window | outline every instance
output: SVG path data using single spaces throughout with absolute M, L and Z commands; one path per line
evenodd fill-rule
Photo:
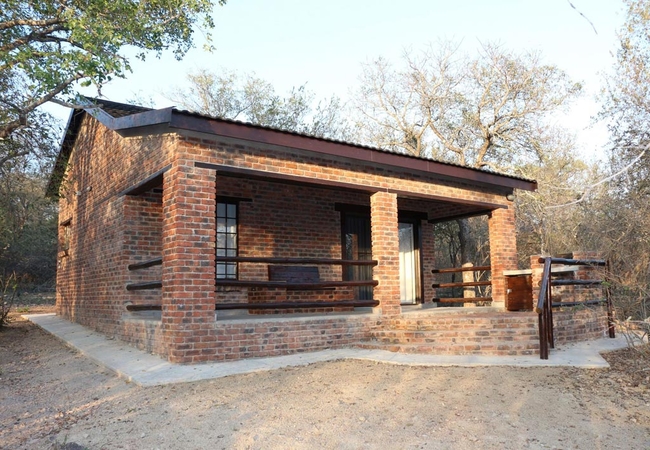
M 237 220 L 238 210 L 237 203 L 221 202 L 217 202 L 217 219 L 216 242 L 216 257 L 230 256 L 233 257 L 238 255 L 238 233 Z M 237 279 L 237 263 L 233 262 L 216 262 L 216 279 Z
M 70 249 L 71 245 L 72 234 L 71 223 L 71 219 L 68 219 L 60 224 L 61 229 L 59 232 L 59 257 L 69 256 Z

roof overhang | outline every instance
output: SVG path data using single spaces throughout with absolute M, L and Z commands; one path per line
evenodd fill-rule
M 235 121 L 209 117 L 170 108 L 138 112 L 119 117 L 112 116 L 98 106 L 91 106 L 81 110 L 72 111 L 51 179 L 47 189 L 47 196 L 56 196 L 70 153 L 75 142 L 84 115 L 89 114 L 106 126 L 124 136 L 145 135 L 160 132 L 173 132 L 217 136 L 224 139 L 230 139 L 249 142 L 253 144 L 285 148 L 321 155 L 326 157 L 358 162 L 380 167 L 398 169 L 425 175 L 434 175 L 439 178 L 487 186 L 505 193 L 518 189 L 533 191 L 537 189 L 536 181 L 500 174 L 438 161 L 401 154 L 361 145 L 316 137 Z

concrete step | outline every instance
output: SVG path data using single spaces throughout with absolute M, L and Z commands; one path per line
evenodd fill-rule
M 355 347 L 364 349 L 383 350 L 394 352 L 414 354 L 449 355 L 484 355 L 503 356 L 526 355 L 536 355 L 539 351 L 539 342 L 532 342 L 520 341 L 500 344 L 484 343 L 479 344 L 463 343 L 431 344 L 406 344 L 384 343 L 370 340 L 362 342 L 355 345 Z

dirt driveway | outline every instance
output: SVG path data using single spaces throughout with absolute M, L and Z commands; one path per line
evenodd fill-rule
M 310 449 L 421 448 L 444 449 L 650 449 L 650 372 L 647 361 L 632 357 L 628 349 L 607 355 L 612 370 L 557 368 L 424 368 L 355 361 L 332 362 L 193 383 L 144 388 L 125 383 L 33 325 L 18 318 L 0 336 L 0 448 L 13 449 Z

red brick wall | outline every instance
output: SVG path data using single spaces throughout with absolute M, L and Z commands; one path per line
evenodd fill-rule
M 511 203 L 509 209 L 497 209 L 492 212 L 488 220 L 488 224 L 490 240 L 490 254 L 492 285 L 492 293 L 493 305 L 497 303 L 505 307 L 506 295 L 506 281 L 502 271 L 507 270 L 513 270 L 517 268 L 516 232 L 515 226 L 514 209 Z
M 556 345 L 561 345 L 566 343 L 596 339 L 606 337 L 608 328 L 606 307 L 588 307 L 586 308 L 569 308 L 563 311 L 557 310 L 553 310 L 554 332 L 554 336 L 556 341 Z
M 159 297 L 158 292 L 134 293 L 125 290 L 126 283 L 162 276 L 162 318 L 156 332 L 165 335 L 163 346 L 145 344 L 175 361 L 194 362 L 215 359 L 219 349 L 213 306 L 216 300 L 242 299 L 243 293 L 234 291 L 214 293 L 214 213 L 215 195 L 236 196 L 254 199 L 240 204 L 240 217 L 250 219 L 249 226 L 241 228 L 240 255 L 271 256 L 340 257 L 340 214 L 333 209 L 334 201 L 371 206 L 373 213 L 373 250 L 381 265 L 375 269 L 375 278 L 379 279 L 378 296 L 385 314 L 399 314 L 399 278 L 397 268 L 397 195 L 385 192 L 391 189 L 416 194 L 504 204 L 503 193 L 438 179 L 433 176 L 402 169 L 392 169 L 281 148 L 237 144 L 169 135 L 123 138 L 87 116 L 73 150 L 60 204 L 61 221 L 69 219 L 72 239 L 69 255 L 61 257 L 57 279 L 57 310 L 64 316 L 112 335 L 120 335 L 134 342 L 142 341 L 134 330 L 147 330 L 144 326 L 123 323 L 126 303 L 152 301 Z M 365 193 L 229 178 L 212 170 L 195 168 L 196 161 L 323 180 L 358 184 Z M 171 168 L 166 172 L 162 202 L 158 203 L 154 196 L 131 198 L 120 194 L 170 164 Z M 496 210 L 492 223 L 497 242 L 497 265 L 508 269 L 510 248 L 499 227 L 510 225 L 510 210 Z M 163 255 L 164 267 L 137 273 L 127 272 L 126 265 L 155 255 L 160 250 Z M 265 266 L 241 264 L 242 279 L 267 279 Z M 340 269 L 323 266 L 321 272 L 322 279 L 340 279 Z M 428 202 L 430 212 L 440 207 L 453 212 L 456 205 Z M 426 279 L 431 269 L 425 266 L 425 291 L 431 283 Z M 423 245 L 433 246 L 432 238 L 423 238 Z
M 124 256 L 128 264 L 147 261 L 162 256 L 162 193 L 151 191 L 139 196 L 125 196 L 123 212 L 123 248 Z M 147 268 L 126 272 L 126 283 L 134 283 L 162 280 L 162 266 L 154 266 Z M 161 303 L 161 289 L 145 290 L 129 291 L 126 295 L 126 300 L 133 304 L 144 304 Z
M 57 274 L 57 312 L 66 318 L 91 327 L 110 335 L 119 335 L 120 320 L 125 311 L 124 304 L 134 299 L 124 288 L 131 276 L 126 269 L 131 257 L 130 238 L 132 224 L 124 220 L 125 215 L 133 217 L 132 199 L 118 194 L 159 170 L 167 164 L 171 148 L 165 136 L 126 139 L 108 130 L 92 118 L 86 117 L 71 155 L 67 171 L 60 190 L 60 222 L 69 220 L 70 248 L 66 255 L 60 252 Z M 62 234 L 66 227 L 59 227 Z

